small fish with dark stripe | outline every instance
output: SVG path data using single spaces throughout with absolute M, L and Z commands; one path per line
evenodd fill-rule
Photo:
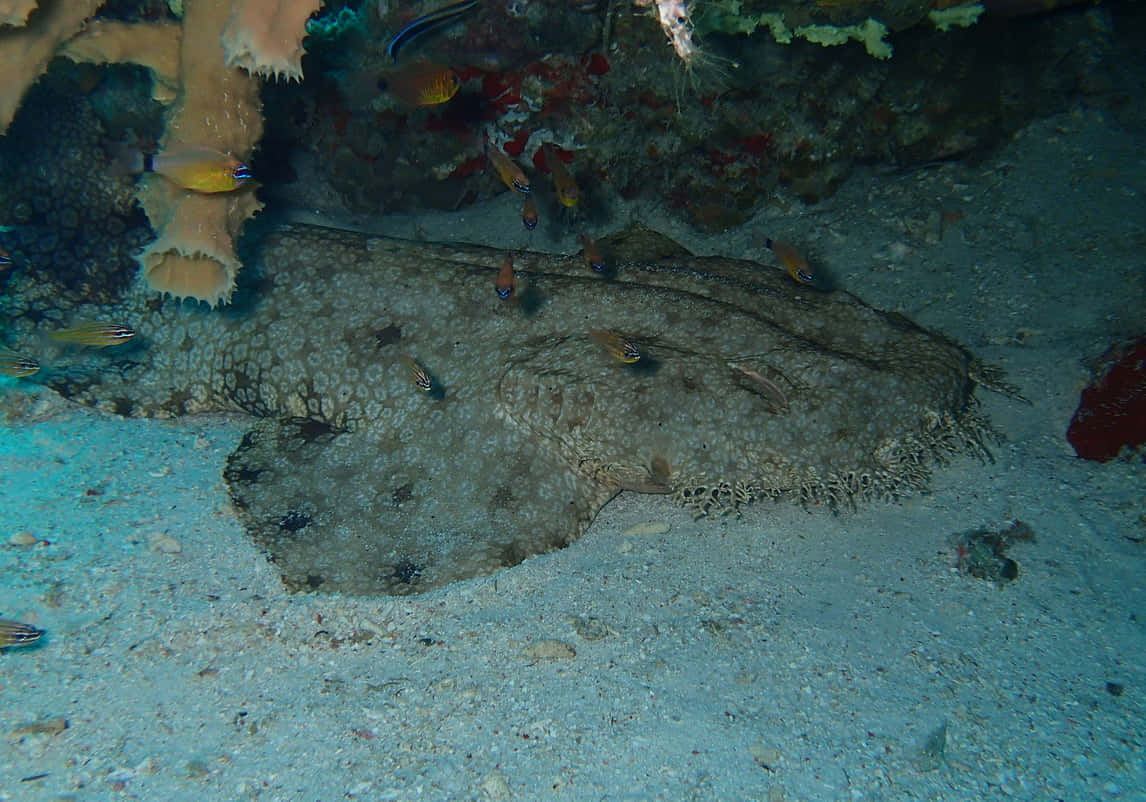
M 24 646 L 36 643 L 46 632 L 31 625 L 7 619 L 0 618 L 0 649 L 18 646 Z
M 52 340 L 59 342 L 95 347 L 106 347 L 126 343 L 135 336 L 135 331 L 129 326 L 122 324 L 99 322 L 88 322 L 55 331 L 50 334 Z
M 421 16 L 417 18 L 403 28 L 392 38 L 387 47 L 387 54 L 395 63 L 398 59 L 399 51 L 407 44 L 421 35 L 444 26 L 456 20 L 478 6 L 479 0 L 461 0 Z
M 589 336 L 590 340 L 604 347 L 618 360 L 625 364 L 635 364 L 641 359 L 641 353 L 639 348 L 634 342 L 615 330 L 599 329 L 589 329 Z
M 428 371 L 411 354 L 405 354 L 404 359 L 410 374 L 411 379 L 418 390 L 428 394 L 433 394 L 434 388 L 434 382 Z
M 36 360 L 6 348 L 0 346 L 0 374 L 15 378 L 27 377 L 36 373 L 40 370 L 40 365 Z

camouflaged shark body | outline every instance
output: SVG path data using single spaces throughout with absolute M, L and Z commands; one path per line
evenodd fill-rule
M 622 489 L 671 494 L 699 513 L 726 512 L 756 498 L 783 496 L 838 505 L 922 486 L 935 459 L 948 451 L 981 448 L 972 395 L 974 363 L 965 350 L 901 318 L 874 310 L 846 292 L 823 293 L 797 284 L 777 269 L 735 260 L 692 257 L 661 237 L 638 233 L 612 241 L 613 275 L 595 275 L 579 258 L 517 252 L 517 294 L 499 301 L 493 285 L 505 252 L 470 246 L 428 245 L 296 225 L 271 234 L 258 246 L 258 282 L 230 308 L 212 311 L 138 293 L 114 307 L 57 310 L 49 293 L 30 284 L 5 300 L 17 342 L 42 342 L 37 333 L 76 320 L 118 320 L 135 326 L 138 341 L 122 350 L 59 350 L 39 378 L 69 397 L 123 414 L 156 416 L 239 409 L 256 418 L 229 462 L 224 476 L 244 525 L 277 564 L 288 587 L 365 594 L 411 594 L 492 571 L 575 541 L 604 504 Z M 640 346 L 641 361 L 627 366 L 588 336 L 589 329 L 609 330 Z M 426 393 L 412 381 L 411 358 L 428 372 L 434 387 Z

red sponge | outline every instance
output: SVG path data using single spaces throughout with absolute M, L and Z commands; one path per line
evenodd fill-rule
M 1089 460 L 1107 461 L 1116 457 L 1124 447 L 1136 447 L 1146 444 L 1146 336 L 1112 346 L 1101 359 L 1093 381 L 1082 393 L 1079 406 L 1072 419 L 1066 435 L 1078 456 Z

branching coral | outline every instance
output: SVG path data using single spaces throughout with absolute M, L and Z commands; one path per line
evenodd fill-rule
M 227 64 L 242 67 L 259 76 L 302 80 L 301 58 L 304 52 L 301 41 L 308 17 L 322 6 L 322 0 L 235 0 L 231 5 L 231 14 L 222 35 Z
M 167 104 L 174 100 L 179 88 L 179 65 L 181 26 L 174 23 L 134 24 L 102 20 L 89 24 L 82 32 L 63 44 L 59 51 L 61 55 L 78 62 L 105 63 L 133 63 L 149 68 L 153 77 L 153 99 Z
M 37 5 L 36 0 L 0 0 L 0 26 L 21 26 L 25 24 L 30 13 Z
M 51 3 L 40 9 L 22 27 L 0 30 L 0 134 L 5 132 L 16 112 L 25 91 L 44 71 L 60 45 L 78 32 L 89 17 L 103 4 L 103 0 L 71 0 Z M 19 20 L 21 14 L 28 18 L 29 5 L 18 1 L 3 3 L 0 7 L 0 18 L 11 24 L 11 20 Z
M 245 220 L 262 208 L 250 190 L 204 195 L 177 187 L 154 174 L 141 181 L 140 200 L 158 236 L 138 257 L 151 288 L 180 297 L 192 297 L 212 304 L 229 300 L 240 265 L 233 246 Z M 189 146 L 205 146 L 246 161 L 262 133 L 262 115 L 257 79 L 242 69 L 226 65 L 220 35 L 231 15 L 226 3 L 215 0 L 197 0 L 185 3 L 180 64 L 181 90 L 169 116 L 161 147 L 167 151 Z
M 44 71 L 54 54 L 97 63 L 138 63 L 151 69 L 154 79 L 153 96 L 172 105 L 161 146 L 165 150 L 204 146 L 247 161 L 263 130 L 257 76 L 300 78 L 306 20 L 323 0 L 183 0 L 181 23 L 124 23 L 98 21 L 83 29 L 104 0 L 71 0 L 47 3 L 29 17 L 34 1 L 0 0 L 0 24 L 28 24 L 0 32 L 0 132 L 6 130 L 27 87 Z M 213 304 L 229 300 L 240 265 L 234 249 L 242 224 L 262 206 L 249 189 L 207 196 L 177 187 L 152 174 L 139 182 L 139 198 L 158 236 L 138 257 L 151 288 L 180 297 L 192 297 Z

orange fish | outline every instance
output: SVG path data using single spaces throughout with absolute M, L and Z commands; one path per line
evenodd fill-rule
M 633 342 L 614 330 L 590 329 L 589 334 L 590 340 L 605 347 L 614 357 L 626 364 L 632 364 L 638 362 L 641 357 L 640 350 Z
M 797 282 L 803 284 L 814 284 L 816 276 L 804 257 L 792 245 L 767 238 L 765 242 L 766 246 L 773 251 L 789 275 Z
M 606 265 L 600 250 L 594 240 L 587 235 L 581 233 L 580 238 L 583 247 L 583 257 L 587 266 L 591 268 L 594 272 L 601 273 L 605 271 Z
M 531 194 L 525 196 L 522 208 L 522 223 L 527 230 L 532 231 L 536 228 L 539 219 L 536 204 Z
M 7 269 L 13 266 L 14 262 L 9 253 L 0 247 L 0 271 Z
M 503 300 L 507 300 L 513 296 L 516 286 L 513 268 L 513 261 L 511 257 L 507 256 L 503 262 L 500 269 L 495 282 L 495 287 L 498 297 Z
M 135 332 L 131 327 L 120 324 L 95 322 L 81 324 L 52 332 L 50 336 L 54 341 L 94 347 L 105 347 L 121 344 L 130 340 L 135 336 Z
M 501 150 L 487 141 L 485 149 L 488 159 L 502 181 L 510 189 L 525 194 L 531 193 L 531 185 L 523 170 L 507 155 Z
M 417 61 L 401 67 L 385 76 L 381 84 L 402 104 L 409 107 L 419 107 L 443 104 L 453 98 L 460 88 L 460 80 L 457 74 L 452 68 L 427 61 Z
M 551 173 L 558 200 L 564 207 L 571 208 L 577 206 L 579 199 L 579 189 L 574 178 L 551 145 L 546 144 L 543 148 L 547 165 Z
M 39 371 L 40 366 L 37 361 L 6 348 L 0 346 L 0 374 L 15 378 L 32 375 Z
M 180 146 L 144 158 L 144 170 L 151 170 L 183 188 L 203 193 L 229 192 L 239 188 L 252 177 L 250 169 L 232 156 L 207 147 L 197 146 Z

